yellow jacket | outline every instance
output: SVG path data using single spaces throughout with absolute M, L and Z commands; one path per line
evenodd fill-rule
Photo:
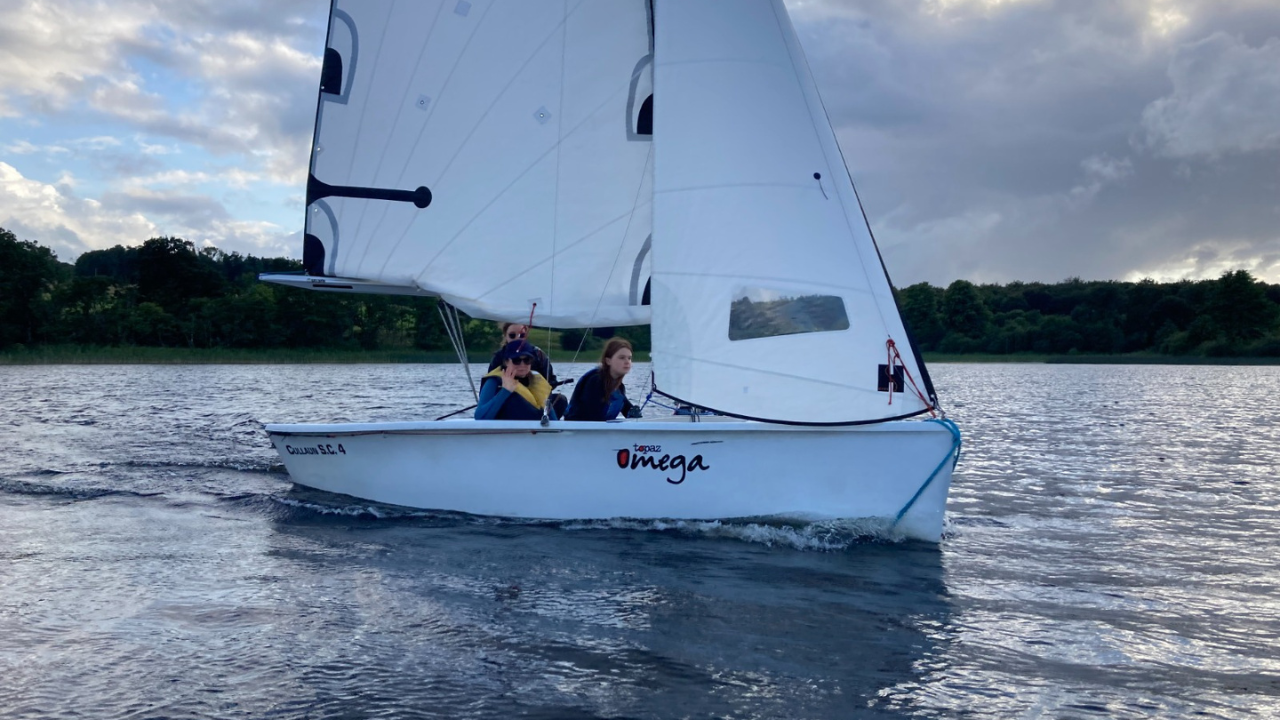
M 527 386 L 522 382 L 517 380 L 515 393 L 535 408 L 542 410 L 552 390 L 550 383 L 539 373 L 531 370 L 527 378 L 528 382 Z M 500 382 L 504 368 L 500 365 L 483 377 L 497 377 Z

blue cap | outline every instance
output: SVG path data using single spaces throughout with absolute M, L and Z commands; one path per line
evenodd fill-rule
M 503 361 L 522 356 L 536 357 L 535 347 L 524 340 L 515 340 L 505 345 L 502 350 L 501 357 Z

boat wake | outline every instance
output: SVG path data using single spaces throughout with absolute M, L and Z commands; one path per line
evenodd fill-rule
M 114 488 L 65 484 L 52 484 L 41 479 L 71 474 L 48 471 L 35 474 L 28 480 L 17 477 L 0 478 L 0 495 L 9 495 L 51 498 L 60 500 L 77 501 L 94 500 L 107 497 L 151 497 L 162 494 L 157 492 L 138 492 Z
M 344 523 L 397 524 L 430 527 L 523 527 L 553 529 L 569 532 L 642 532 L 689 538 L 733 540 L 773 547 L 809 551 L 839 551 L 863 544 L 903 542 L 907 538 L 893 530 L 889 519 L 836 520 L 808 520 L 791 517 L 767 517 L 714 520 L 647 519 L 618 518 L 597 520 L 546 520 L 481 516 L 455 512 L 424 510 L 377 503 L 296 487 L 282 495 L 251 495 L 223 499 L 256 508 L 280 522 L 304 524 L 338 522 Z
M 810 551 L 837 551 L 864 544 L 882 542 L 900 542 L 907 539 L 891 528 L 891 520 L 883 519 L 806 521 L 789 518 L 749 518 L 726 520 L 626 519 L 618 518 L 598 521 L 569 521 L 562 523 L 563 529 L 572 531 L 593 530 L 623 530 L 660 533 L 697 538 L 731 539 L 773 547 Z

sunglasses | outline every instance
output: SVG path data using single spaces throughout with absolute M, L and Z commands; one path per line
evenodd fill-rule
M 533 361 L 532 357 L 526 355 L 523 355 L 510 359 L 509 362 L 514 365 L 531 365 Z
M 523 339 L 527 337 L 527 333 L 508 332 L 506 337 L 511 340 L 519 339 Z

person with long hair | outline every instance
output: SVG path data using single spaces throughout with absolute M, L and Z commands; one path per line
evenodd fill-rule
M 498 350 L 494 353 L 489 366 L 489 371 L 495 370 L 502 362 L 502 354 L 506 345 L 517 340 L 527 341 L 532 346 L 534 363 L 533 369 L 538 372 L 554 386 L 559 384 L 552 368 L 549 358 L 542 349 L 534 345 L 528 340 L 530 328 L 524 324 L 516 322 L 501 322 L 499 325 L 501 332 Z
M 516 340 L 505 345 L 501 352 L 501 364 L 482 379 L 475 415 L 476 420 L 540 420 L 552 389 L 550 383 L 533 369 L 534 357 L 533 346 L 522 340 Z M 551 419 L 557 419 L 557 412 L 552 406 L 547 413 Z
M 620 414 L 624 417 L 637 417 L 634 407 L 627 398 L 623 380 L 632 368 L 633 350 L 629 341 L 614 337 L 607 342 L 601 356 L 600 365 L 588 371 L 577 382 L 564 420 L 589 421 L 606 421 L 616 419 Z

